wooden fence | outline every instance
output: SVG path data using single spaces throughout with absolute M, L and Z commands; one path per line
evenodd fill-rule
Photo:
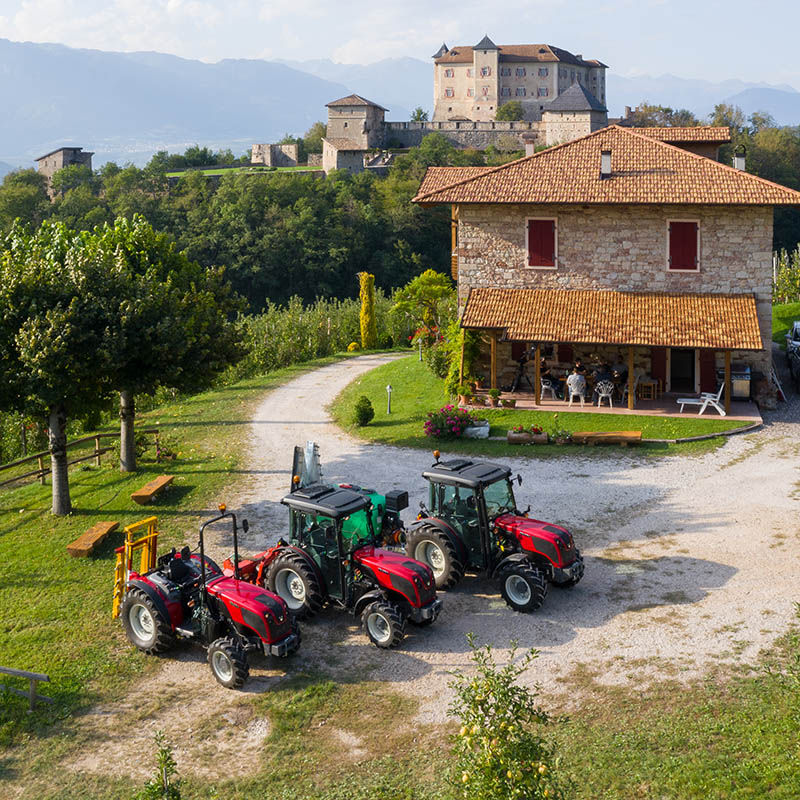
M 1 487 L 29 478 L 38 478 L 42 485 L 46 485 L 46 477 L 51 471 L 50 466 L 45 466 L 44 459 L 50 455 L 49 451 L 41 451 L 1 466 L 0 473 L 27 463 L 37 462 L 37 469 L 13 477 L 0 482 Z M 75 447 L 88 442 L 94 441 L 94 450 L 89 454 L 67 462 L 69 466 L 89 460 L 94 459 L 97 466 L 101 465 L 101 455 L 113 449 L 111 446 L 101 447 L 101 438 L 120 438 L 120 431 L 97 433 L 67 442 L 67 449 Z M 158 429 L 137 430 L 137 433 L 152 434 L 158 435 Z
M 0 667 L 0 673 L 15 677 L 25 678 L 29 681 L 29 690 L 22 690 L 0 684 L 0 690 L 4 690 L 20 696 L 29 698 L 29 706 L 28 713 L 32 713 L 37 700 L 52 703 L 53 699 L 37 693 L 36 686 L 38 682 L 51 682 L 48 675 L 31 672 L 4 667 Z

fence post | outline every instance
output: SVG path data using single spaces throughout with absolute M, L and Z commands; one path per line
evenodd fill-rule
M 37 459 L 40 472 L 39 479 L 41 485 L 46 485 L 46 477 L 44 471 L 43 459 L 40 455 Z
M 95 444 L 95 463 L 97 467 L 101 466 L 100 440 L 100 436 L 96 436 L 94 440 Z

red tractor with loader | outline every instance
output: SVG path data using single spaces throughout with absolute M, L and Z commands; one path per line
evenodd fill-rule
M 238 536 L 236 516 L 220 504 L 220 514 L 201 525 L 198 548 L 195 552 L 187 546 L 177 552 L 175 548 L 156 559 L 158 532 L 155 516 L 126 528 L 126 544 L 118 549 L 113 610 L 113 618 L 120 617 L 130 642 L 145 653 L 154 654 L 166 652 L 180 639 L 191 640 L 206 648 L 209 666 L 216 680 L 227 688 L 240 688 L 249 676 L 248 652 L 257 652 L 282 657 L 295 653 L 300 643 L 300 630 L 281 597 L 242 579 L 236 567 L 229 576 L 204 552 L 204 533 L 208 525 L 231 518 L 234 550 L 233 564 L 238 563 Z M 134 554 L 141 549 L 141 564 L 138 572 L 132 568 Z M 242 520 L 242 531 L 248 531 L 247 520 Z
M 289 540 L 280 539 L 277 545 L 242 562 L 226 561 L 224 565 L 228 573 L 237 568 L 243 578 L 265 587 L 282 598 L 293 614 L 300 618 L 310 617 L 327 604 L 346 610 L 361 618 L 364 633 L 379 648 L 395 647 L 404 638 L 406 621 L 426 626 L 436 620 L 443 603 L 437 598 L 433 572 L 429 566 L 395 551 L 383 548 L 381 536 L 374 531 L 371 498 L 360 491 L 318 483 L 301 486 L 298 474 L 294 490 L 282 499 L 291 514 Z M 407 496 L 403 491 L 389 495 L 387 514 L 398 514 Z
M 466 571 L 483 573 L 499 582 L 502 596 L 510 607 L 521 612 L 535 611 L 544 602 L 549 584 L 564 588 L 574 587 L 584 575 L 584 563 L 571 533 L 562 526 L 530 518 L 517 510 L 510 468 L 463 457 L 440 462 L 439 451 L 434 451 L 436 462 L 422 475 L 429 483 L 429 507 L 422 503 L 420 516 L 405 532 L 405 551 L 408 556 L 428 564 L 434 572 L 437 588 L 446 589 L 458 583 Z

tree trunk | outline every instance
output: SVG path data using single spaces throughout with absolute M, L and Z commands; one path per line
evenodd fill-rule
M 48 438 L 51 461 L 52 493 L 52 514 L 59 516 L 68 515 L 72 509 L 70 497 L 67 460 L 66 413 L 63 405 L 51 407 L 49 412 L 48 429 Z
M 135 472 L 137 468 L 134 424 L 135 418 L 135 407 L 133 393 L 128 390 L 120 390 L 120 418 L 121 422 L 120 433 L 120 471 L 125 472 Z

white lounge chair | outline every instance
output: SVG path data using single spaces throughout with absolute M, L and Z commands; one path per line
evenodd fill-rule
M 726 412 L 720 401 L 724 390 L 724 383 L 722 383 L 716 393 L 701 393 L 699 397 L 693 398 L 679 398 L 675 401 L 680 405 L 680 413 L 682 413 L 685 405 L 697 405 L 701 407 L 697 415 L 702 415 L 709 405 L 718 411 L 721 416 L 726 416 Z

